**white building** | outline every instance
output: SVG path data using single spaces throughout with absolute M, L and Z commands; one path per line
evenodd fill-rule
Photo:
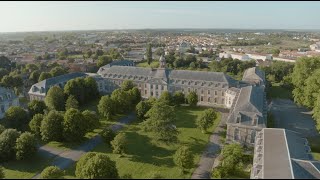
M 250 60 L 250 57 L 248 55 L 239 53 L 234 53 L 222 52 L 224 53 L 219 53 L 219 57 L 222 58 L 228 58 L 237 59 L 243 61 L 244 61 Z
M 19 106 L 19 100 L 18 98 L 12 90 L 2 87 L 0 87 L 0 118 L 3 118 L 6 111 L 12 106 Z
M 315 44 L 310 45 L 310 49 L 313 51 L 320 52 L 320 42 L 318 42 Z
M 264 61 L 267 60 L 272 60 L 273 59 L 272 54 L 265 54 L 267 55 L 261 54 L 246 54 L 248 55 L 250 59 L 256 59 L 254 60 L 261 59 Z

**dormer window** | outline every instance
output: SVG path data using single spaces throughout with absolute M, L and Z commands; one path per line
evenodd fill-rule
M 237 116 L 236 123 L 240 123 L 241 119 L 241 115 L 240 114 Z
M 258 117 L 256 116 L 254 117 L 253 117 L 252 121 L 252 125 L 255 126 L 257 125 Z

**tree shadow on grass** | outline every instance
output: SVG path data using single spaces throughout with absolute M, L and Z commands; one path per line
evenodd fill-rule
M 137 132 L 131 132 L 127 132 L 128 143 L 127 146 L 127 150 L 126 154 L 130 155 L 130 160 L 138 162 L 153 164 L 159 166 L 174 167 L 174 163 L 172 159 L 172 155 L 174 154 L 174 151 L 170 150 L 151 144 L 151 138 L 150 138 L 145 135 L 138 134 Z

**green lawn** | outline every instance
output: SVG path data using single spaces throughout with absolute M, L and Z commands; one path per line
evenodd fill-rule
M 158 68 L 159 66 L 159 62 L 157 61 L 152 61 L 150 65 L 146 62 L 144 62 L 136 64 L 137 67 L 147 67 Z
M 34 157 L 26 160 L 18 161 L 13 161 L 1 164 L 4 168 L 5 178 L 8 179 L 28 179 L 32 178 L 35 174 L 42 171 L 45 167 L 49 166 L 51 159 L 47 159 L 40 156 L 41 155 L 37 155 Z
M 274 83 L 273 82 L 272 87 L 269 88 L 267 94 L 268 98 L 275 98 L 288 99 L 292 99 L 292 92 L 289 90 L 283 87 L 281 87 L 279 83 Z
M 181 174 L 179 168 L 174 163 L 172 157 L 179 145 L 179 144 L 168 145 L 154 141 L 152 133 L 147 133 L 142 130 L 137 122 L 134 122 L 123 129 L 127 134 L 129 144 L 127 146 L 127 153 L 123 158 L 116 154 L 113 154 L 111 148 L 105 143 L 101 144 L 94 149 L 93 152 L 102 152 L 107 154 L 112 160 L 116 161 L 120 176 L 127 174 L 130 174 L 134 178 L 151 178 L 152 174 L 158 172 L 164 178 L 190 178 L 194 168 L 190 170 L 185 174 Z M 192 107 L 178 107 L 176 110 L 176 114 L 177 118 L 176 125 L 180 133 L 179 136 L 179 143 L 188 145 L 195 156 L 194 162 L 196 166 L 200 159 L 200 156 L 208 142 L 208 139 L 211 133 L 203 133 L 195 126 L 195 121 L 199 114 L 206 108 L 202 107 L 190 108 Z M 65 178 L 75 178 L 74 174 L 75 166 L 74 166 L 66 170 L 67 173 Z M 221 117 L 220 113 L 214 125 L 207 132 L 212 132 L 214 128 L 218 125 Z

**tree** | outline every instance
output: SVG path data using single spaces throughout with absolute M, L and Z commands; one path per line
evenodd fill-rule
M 205 132 L 209 127 L 213 125 L 214 121 L 217 117 L 217 116 L 216 112 L 213 109 L 209 108 L 211 109 L 207 109 L 201 113 L 200 117 L 196 120 L 196 124 L 199 129 L 201 129 L 202 132 Z
M 184 94 L 180 91 L 178 91 L 174 93 L 173 98 L 173 102 L 176 104 L 174 105 L 179 105 L 185 103 L 185 98 Z
M 114 108 L 116 112 L 118 112 L 122 113 L 126 112 L 131 109 L 131 104 L 130 97 L 128 92 L 124 91 L 121 89 L 117 89 L 113 91 L 111 95 L 111 98 L 114 103 L 115 108 Z
M 5 177 L 4 169 L 1 165 L 0 167 L 0 179 L 4 179 Z
M 20 136 L 20 132 L 19 132 L 15 129 L 7 129 L 1 133 L 0 138 L 0 162 L 5 162 L 9 160 L 15 159 L 16 153 L 15 147 L 17 138 Z
M 94 179 L 119 178 L 118 171 L 116 167 L 116 163 L 109 158 L 106 154 L 100 153 L 89 152 L 82 156 L 77 163 L 76 166 L 75 174 L 77 178 L 86 179 Z
M 198 101 L 198 97 L 196 93 L 196 92 L 193 91 L 191 92 L 187 95 L 187 101 L 189 105 L 190 103 L 190 106 L 196 106 Z
M 72 95 L 76 98 L 79 103 L 80 104 L 84 104 L 85 100 L 86 100 L 85 97 L 85 83 L 84 78 L 79 78 L 81 77 L 73 79 L 72 79 L 68 81 L 64 87 L 64 93 L 69 96 Z
M 54 77 L 62 75 L 67 73 L 67 72 L 64 68 L 60 67 L 53 67 L 55 68 L 51 69 L 50 73 L 52 77 Z
M 47 167 L 42 171 L 40 176 L 41 176 L 42 179 L 62 179 L 63 175 L 64 175 L 64 171 L 59 168 L 60 167 L 54 166 L 49 166 Z
M 0 56 L 0 68 L 3 68 L 8 70 L 9 71 L 12 69 L 10 68 L 15 68 L 16 64 L 15 66 L 15 63 L 11 62 L 6 56 Z
M 127 80 L 123 81 L 123 83 L 121 85 L 121 89 L 125 91 L 127 91 L 131 90 L 134 86 L 133 81 L 131 80 Z
M 150 65 L 152 60 L 152 48 L 151 44 L 148 44 L 147 47 L 146 55 L 148 64 Z
M 29 78 L 29 81 L 30 79 L 33 83 L 37 83 L 39 79 L 40 75 L 40 71 L 38 70 L 33 71 L 30 75 Z
M 313 74 L 306 79 L 305 84 L 304 93 L 305 91 L 304 98 L 305 98 L 303 102 L 304 105 L 310 108 L 313 108 L 316 100 L 319 93 L 320 85 L 320 79 L 319 77 L 320 73 L 320 69 L 316 69 Z
M 138 119 L 143 120 L 145 119 L 145 115 L 149 110 L 151 107 L 151 103 L 147 101 L 140 101 L 136 106 L 136 114 Z
M 182 172 L 186 171 L 184 170 L 187 169 L 191 169 L 194 165 L 194 158 L 193 154 L 189 149 L 189 148 L 185 146 L 182 146 L 178 148 L 174 155 L 174 161 L 177 166 L 181 168 Z
M 138 88 L 136 87 L 134 87 L 128 91 L 128 93 L 130 97 L 131 104 L 135 106 L 138 102 L 140 102 L 142 98 L 141 95 L 141 94 Z
M 53 110 L 51 110 L 41 123 L 40 132 L 41 132 L 41 136 L 43 141 L 58 141 L 62 140 L 63 136 L 63 115 L 57 111 Z
M 98 87 L 97 83 L 94 78 L 90 77 L 86 77 L 87 78 L 84 78 L 85 94 L 85 100 L 87 101 L 97 98 L 99 95 Z
M 31 131 L 32 132 L 37 136 L 39 137 L 40 135 L 40 131 L 41 123 L 44 118 L 44 115 L 42 114 L 35 114 L 29 123 L 29 127 Z
M 111 141 L 115 138 L 116 134 L 112 129 L 108 127 L 108 128 L 103 129 L 103 130 L 100 134 L 103 139 L 106 143 L 111 145 Z
M 29 120 L 29 119 L 28 115 L 26 111 L 20 107 L 16 106 L 11 106 L 5 113 L 5 122 L 6 126 L 10 128 L 14 128 L 18 130 L 25 130 L 25 125 L 28 124 Z
M 42 72 L 39 77 L 38 82 L 39 82 L 52 77 L 52 75 L 48 72 Z
M 0 124 L 0 135 L 6 128 L 2 125 Z
M 99 102 L 98 106 L 98 110 L 99 114 L 108 119 L 109 121 L 114 113 L 114 103 L 112 99 L 107 94 L 106 96 L 102 96 Z
M 167 91 L 163 91 L 161 95 L 160 96 L 159 101 L 162 101 L 169 105 L 172 105 L 172 98 L 171 94 Z
M 110 56 L 108 55 L 103 55 L 104 56 L 100 56 L 98 59 L 97 64 L 98 67 L 101 67 L 108 64 L 112 62 L 112 60 Z
M 278 56 L 280 52 L 280 50 L 278 49 L 273 49 L 272 52 L 273 56 Z
M 28 103 L 28 109 L 31 117 L 33 117 L 33 115 L 38 114 L 43 114 L 47 107 L 46 108 L 45 102 L 38 100 L 32 100 L 32 101 Z
M 64 139 L 71 142 L 75 141 L 77 142 L 81 140 L 83 140 L 82 139 L 86 133 L 88 128 L 87 127 L 86 121 L 80 111 L 76 109 L 72 108 L 69 108 L 64 115 L 63 127 L 63 131 Z
M 19 88 L 17 87 L 22 87 L 23 85 L 23 81 L 21 77 L 19 76 L 21 75 L 15 75 L 9 74 L 11 75 L 6 75 L 2 78 L 1 83 L 4 87 L 8 87 L 11 88 L 15 87 Z
M 54 110 L 62 111 L 64 110 L 65 102 L 65 95 L 63 91 L 60 87 L 56 86 L 54 86 L 49 89 L 49 90 L 46 97 L 45 98 L 45 103 L 49 109 Z
M 92 131 L 100 126 L 100 123 L 99 118 L 95 111 L 86 110 L 82 112 L 82 114 L 85 120 L 87 127 L 87 132 Z
M 0 81 L 4 76 L 9 74 L 9 71 L 7 69 L 1 68 L 0 69 Z
M 75 97 L 72 95 L 70 95 L 67 100 L 65 106 L 66 110 L 70 109 L 71 108 L 78 109 L 79 108 L 79 104 Z
M 238 174 L 239 172 L 243 172 L 243 167 L 242 165 L 244 161 L 244 151 L 241 145 L 239 144 L 233 143 L 235 144 L 229 144 L 224 146 L 221 152 L 221 155 L 222 157 L 220 165 L 216 168 L 215 168 L 213 172 L 213 176 L 217 178 L 225 178 L 229 176 L 230 175 Z
M 113 149 L 113 153 L 120 154 L 121 154 L 125 153 L 126 149 L 127 140 L 126 135 L 126 134 L 122 132 L 118 134 L 117 134 L 111 142 L 112 148 Z
M 142 128 L 143 126 L 145 131 L 150 131 L 154 133 L 156 140 L 158 140 L 166 142 L 176 142 L 177 140 L 178 131 L 177 130 L 173 123 L 175 120 L 175 116 L 174 107 L 169 105 L 162 101 L 156 101 L 150 109 L 145 116 L 147 117 L 146 121 L 142 122 Z
M 35 136 L 29 132 L 25 132 L 21 134 L 19 138 L 17 138 L 16 143 L 16 159 L 19 160 L 26 159 L 31 157 L 36 154 L 37 150 L 37 143 Z
M 305 93 L 306 87 L 306 79 L 311 76 L 314 72 L 316 70 L 320 68 L 320 57 L 301 57 L 296 61 L 292 74 L 292 82 L 294 86 L 293 94 L 294 100 L 294 101 L 300 105 L 306 105 L 311 104 L 308 102 L 309 98 L 306 97 L 306 91 Z
M 316 127 L 320 132 L 320 93 L 318 93 L 318 95 L 316 99 L 316 102 L 314 104 L 313 113 L 312 117 L 313 115 L 313 117 L 316 121 Z
M 165 54 L 165 52 L 163 48 L 157 48 L 157 50 L 155 52 L 156 55 L 160 56 L 164 56 Z

